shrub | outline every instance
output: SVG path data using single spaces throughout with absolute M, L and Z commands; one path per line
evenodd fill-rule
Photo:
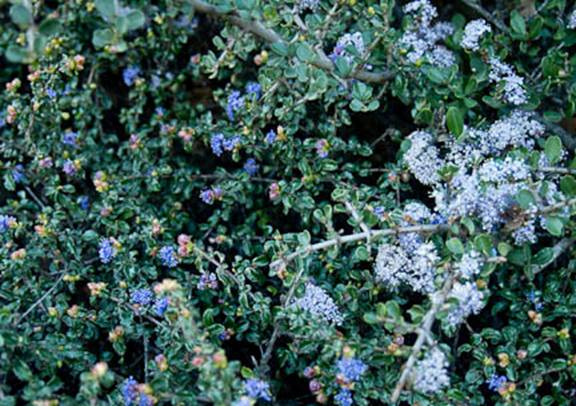
M 572 328 L 576 305 L 576 262 L 573 256 L 575 203 L 576 13 L 565 0 L 497 2 L 364 1 L 288 0 L 102 0 L 48 1 L 0 1 L 1 110 L 0 133 L 3 183 L 0 206 L 1 259 L 0 405 L 151 404 L 396 404 L 470 405 L 493 404 L 570 404 L 575 397 L 576 361 Z

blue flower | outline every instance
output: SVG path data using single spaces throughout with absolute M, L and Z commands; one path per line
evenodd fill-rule
M 273 130 L 271 130 L 266 134 L 265 141 L 268 144 L 272 144 L 276 141 L 277 137 L 277 135 L 275 131 Z
M 63 170 L 67 175 L 71 176 L 75 175 L 77 170 L 76 167 L 75 163 L 71 160 L 69 159 L 65 161 L 63 165 Z
M 153 406 L 154 404 L 153 400 L 144 393 L 143 393 L 140 395 L 139 406 Z
M 253 158 L 249 158 L 246 162 L 243 168 L 250 176 L 255 176 L 259 169 L 259 166 Z
M 210 143 L 212 151 L 215 155 L 219 157 L 222 155 L 223 151 L 223 143 L 225 139 L 223 134 L 221 133 L 216 133 L 218 134 L 213 134 L 211 138 Z
M 159 298 L 155 301 L 154 306 L 154 311 L 157 316 L 162 317 L 165 313 L 167 309 L 169 304 L 169 300 L 168 297 L 162 297 L 164 298 Z
M 239 91 L 234 91 L 229 95 L 226 110 L 229 120 L 233 121 L 235 117 L 235 113 L 239 110 L 244 107 L 244 99 Z
M 258 379 L 251 378 L 244 382 L 244 388 L 248 396 L 254 399 L 262 399 L 267 401 L 271 401 L 271 395 L 268 383 Z
M 339 371 L 339 374 L 341 374 L 347 382 L 354 382 L 358 380 L 365 371 L 366 371 L 367 367 L 361 360 L 353 358 L 343 358 L 337 362 L 337 367 Z
M 352 395 L 350 390 L 348 389 L 341 389 L 339 393 L 336 395 L 334 399 L 336 403 L 337 404 L 341 406 L 351 406 L 353 403 Z
M 157 107 L 155 110 L 155 114 L 161 117 L 166 113 L 166 110 L 162 107 Z
M 99 256 L 102 263 L 106 264 L 112 261 L 112 259 L 116 256 L 117 252 L 117 251 L 111 239 L 105 239 L 101 241 L 99 248 Z
M 203 272 L 197 285 L 198 290 L 214 289 L 218 289 L 218 281 L 215 274 L 211 273 Z
M 231 151 L 237 147 L 241 142 L 241 137 L 237 135 L 236 135 L 232 137 L 224 140 L 223 142 L 223 146 L 226 151 Z
M 261 95 L 262 88 L 260 84 L 256 82 L 249 82 L 246 86 L 246 92 L 248 95 L 252 95 L 256 96 L 256 99 L 260 99 Z
M 57 92 L 55 91 L 51 88 L 47 88 L 46 90 L 46 94 L 47 94 L 49 98 L 53 99 L 57 96 Z
M 69 146 L 76 147 L 77 143 L 78 134 L 76 132 L 70 131 L 65 132 L 65 133 L 62 138 L 62 143 Z
M 125 68 L 122 74 L 124 83 L 127 85 L 125 86 L 131 87 L 134 83 L 136 79 L 141 72 L 140 68 L 136 66 L 132 66 Z
M 81 208 L 86 211 L 89 210 L 90 205 L 90 201 L 88 196 L 81 196 L 78 200 L 78 202 Z
M 382 217 L 385 213 L 385 211 L 384 207 L 380 206 L 377 206 L 374 210 L 373 212 L 375 216 L 380 217 Z
M 488 385 L 489 389 L 493 391 L 498 392 L 499 388 L 503 386 L 507 382 L 507 378 L 504 376 L 498 376 L 497 374 L 493 374 L 486 382 Z
M 125 406 L 131 406 L 136 400 L 138 393 L 138 382 L 131 376 L 125 380 L 122 386 L 121 391 L 124 401 Z
M 173 268 L 177 266 L 179 262 L 175 249 L 171 246 L 165 246 L 160 249 L 159 254 L 160 259 L 163 265 L 169 268 Z
M 145 306 L 151 304 L 154 297 L 153 292 L 149 289 L 141 289 L 134 291 L 131 295 L 131 302 L 138 305 Z
M 12 175 L 14 182 L 19 183 L 20 183 L 26 180 L 26 177 L 24 171 L 24 166 L 21 164 L 16 164 L 12 171 Z
M 16 220 L 13 216 L 0 215 L 0 233 L 3 233 L 7 231 L 10 227 L 10 226 L 16 222 Z

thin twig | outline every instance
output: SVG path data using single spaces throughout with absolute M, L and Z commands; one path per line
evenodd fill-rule
M 508 34 L 510 33 L 509 29 L 499 20 L 493 16 L 490 12 L 483 8 L 479 1 L 475 0 L 462 0 L 462 2 L 470 8 L 474 10 L 479 14 L 485 19 L 489 21 L 494 25 L 500 30 Z
M 534 267 L 533 272 L 535 275 L 541 272 L 557 260 L 559 256 L 560 256 L 568 249 L 573 246 L 573 245 L 576 240 L 575 238 L 563 238 L 552 248 L 553 252 L 552 257 L 547 261 L 543 264 Z
M 50 289 L 28 308 L 28 309 L 23 315 L 19 317 L 15 323 L 16 324 L 17 324 L 23 321 L 36 307 L 42 303 L 42 301 L 52 294 L 58 286 L 63 279 L 65 275 L 65 272 L 63 271 L 58 279 Z
M 258 37 L 271 44 L 277 43 L 286 44 L 286 41 L 274 31 L 266 27 L 260 22 L 256 20 L 245 20 L 240 17 L 234 12 L 224 12 L 217 7 L 200 0 L 188 0 L 190 4 L 194 7 L 195 11 L 226 19 L 241 29 Z M 371 72 L 364 70 L 352 73 L 351 77 L 365 82 L 378 83 L 385 83 L 394 77 L 395 73 L 389 70 L 385 70 L 380 72 Z M 335 68 L 333 63 L 329 58 L 316 51 L 316 58 L 310 62 L 314 66 L 332 72 Z

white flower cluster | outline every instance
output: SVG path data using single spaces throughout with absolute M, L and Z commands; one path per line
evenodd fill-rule
M 427 0 L 417 0 L 411 2 L 404 6 L 404 12 L 413 15 L 416 25 L 409 28 L 400 39 L 399 46 L 402 49 L 408 51 L 406 56 L 409 62 L 415 64 L 425 57 L 430 64 L 441 67 L 448 67 L 454 64 L 456 61 L 454 54 L 444 46 L 436 44 L 454 33 L 454 27 L 449 23 L 442 22 L 432 25 L 432 20 L 438 16 L 437 9 Z
M 399 246 L 387 243 L 381 244 L 375 263 L 375 267 L 376 281 L 385 285 L 392 290 L 396 289 L 401 285 L 406 285 L 416 292 L 426 293 L 430 293 L 434 290 L 435 264 L 438 262 L 439 258 L 433 243 L 421 243 L 417 249 L 413 252 L 409 253 Z
M 478 251 L 472 250 L 472 251 L 465 253 L 460 260 L 455 266 L 458 275 L 466 279 L 470 279 L 474 278 L 478 274 L 479 274 L 484 264 L 484 260 Z
M 430 394 L 438 392 L 445 387 L 449 386 L 450 382 L 447 369 L 449 365 L 445 355 L 439 348 L 432 348 L 423 359 L 417 362 L 412 377 L 414 390 L 426 394 Z
M 307 282 L 305 286 L 305 292 L 303 296 L 292 301 L 292 306 L 299 308 L 309 313 L 314 317 L 328 322 L 332 322 L 337 325 L 341 324 L 343 320 L 343 316 L 332 298 L 321 288 L 311 282 Z
M 453 327 L 463 322 L 466 318 L 472 314 L 478 314 L 484 306 L 483 300 L 484 296 L 482 292 L 479 291 L 477 285 L 473 282 L 467 282 L 463 283 L 455 282 L 449 295 L 449 299 L 456 299 L 459 304 L 448 313 L 447 320 L 448 324 Z
M 503 99 L 508 103 L 518 106 L 526 103 L 528 99 L 524 85 L 524 79 L 518 75 L 511 66 L 503 62 L 497 58 L 490 58 L 490 72 L 489 77 L 492 82 L 503 84 Z
M 355 49 L 359 55 L 364 55 L 366 51 L 361 32 L 357 32 L 352 34 L 349 33 L 345 34 L 339 38 L 336 45 L 333 50 L 332 54 L 330 55 L 333 60 L 337 57 L 341 57 L 345 59 L 351 64 L 354 60 L 354 55 L 349 52 L 346 48 L 351 47 Z
M 515 111 L 508 116 L 496 121 L 487 128 L 466 128 L 464 137 L 458 140 L 450 138 L 439 144 L 429 132 L 416 131 L 408 137 L 412 144 L 404 156 L 404 162 L 410 171 L 418 181 L 433 188 L 431 193 L 435 200 L 434 216 L 439 215 L 447 219 L 473 216 L 479 219 L 484 230 L 493 231 L 510 220 L 506 213 L 516 205 L 515 196 L 519 191 L 526 188 L 527 182 L 544 182 L 541 178 L 532 174 L 530 168 L 525 159 L 507 152 L 512 148 L 521 148 L 529 151 L 534 148 L 536 139 L 544 134 L 544 126 L 533 118 L 529 112 Z M 517 241 L 534 241 L 535 236 L 529 234 L 535 228 L 530 224 L 526 224 L 526 228 L 517 231 L 518 236 Z M 449 181 L 442 181 L 438 173 L 440 169 L 449 167 L 457 169 Z M 559 201 L 563 196 L 555 191 L 554 197 L 550 202 Z M 411 240 L 413 236 L 407 235 L 401 239 Z M 408 245 L 401 245 L 407 249 Z
M 573 10 L 568 19 L 567 29 L 576 29 L 576 10 Z
M 404 227 L 422 224 L 429 221 L 431 218 L 431 212 L 428 207 L 418 202 L 414 202 L 406 205 L 403 213 L 403 217 L 400 223 L 400 226 Z M 414 252 L 422 243 L 422 238 L 418 233 L 415 232 L 411 233 L 406 233 L 400 234 L 398 239 L 401 247 L 408 252 Z
M 492 31 L 490 25 L 483 19 L 477 19 L 469 22 L 465 27 L 463 36 L 460 45 L 465 49 L 472 51 L 478 51 L 480 48 L 479 42 L 481 38 L 484 34 Z
M 299 11 L 303 11 L 307 9 L 312 10 L 312 11 L 316 10 L 320 2 L 320 0 L 299 0 L 298 5 L 297 7 Z
M 404 160 L 412 173 L 420 183 L 427 185 L 437 184 L 440 180 L 438 171 L 443 165 L 442 161 L 439 157 L 439 151 L 433 144 L 434 140 L 431 134 L 423 131 L 416 131 L 407 138 L 411 141 L 411 146 L 404 156 Z

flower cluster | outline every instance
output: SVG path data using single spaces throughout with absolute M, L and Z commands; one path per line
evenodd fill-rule
M 270 401 L 272 400 L 270 391 L 270 387 L 268 383 L 258 379 L 252 378 L 245 381 L 244 385 L 244 389 L 248 397 L 254 400 L 262 399 L 263 400 Z
M 159 253 L 159 257 L 163 265 L 169 268 L 173 268 L 179 265 L 179 259 L 177 255 L 176 250 L 171 246 L 165 246 L 160 249 Z
M 450 384 L 450 380 L 447 369 L 449 364 L 444 353 L 439 348 L 435 347 L 428 351 L 423 359 L 419 360 L 416 364 L 413 375 L 413 384 L 415 389 L 419 392 L 427 394 L 437 393 Z
M 330 53 L 330 58 L 334 60 L 339 57 L 345 59 L 349 64 L 353 63 L 356 55 L 362 57 L 366 51 L 362 35 L 360 32 L 357 32 L 352 34 L 348 33 L 339 38 L 331 54 Z M 353 53 L 349 51 L 353 49 Z
M 348 356 L 344 356 L 342 359 L 338 360 L 336 366 L 338 371 L 336 376 L 337 382 L 340 386 L 340 389 L 338 393 L 334 398 L 335 403 L 340 406 L 351 406 L 353 403 L 352 393 L 351 389 L 353 388 L 355 382 L 359 381 L 362 375 L 366 372 L 367 368 L 366 364 L 359 359 Z
M 212 151 L 216 156 L 220 157 L 224 151 L 232 151 L 240 145 L 241 141 L 241 136 L 236 135 L 229 137 L 223 136 L 225 135 L 221 133 L 213 134 L 210 140 L 210 144 Z
M 491 81 L 502 85 L 502 97 L 506 102 L 516 106 L 525 104 L 528 100 L 527 93 L 525 89 L 524 79 L 517 74 L 511 66 L 494 57 L 490 59 L 490 72 L 489 77 Z
M 303 310 L 315 317 L 319 319 L 339 325 L 343 322 L 343 316 L 332 298 L 321 288 L 311 282 L 307 282 L 305 288 L 305 292 L 303 296 L 292 301 L 292 306 Z
M 462 39 L 460 45 L 464 48 L 471 51 L 478 51 L 480 48 L 480 40 L 483 35 L 492 31 L 491 27 L 484 19 L 480 19 L 469 21 L 465 27 Z
M 484 296 L 482 292 L 479 291 L 477 285 L 472 282 L 468 282 L 462 283 L 456 282 L 453 287 L 449 295 L 449 299 L 456 299 L 458 303 L 457 306 L 450 311 L 447 317 L 447 321 L 448 325 L 454 327 L 463 322 L 466 318 L 472 314 L 478 314 L 484 306 L 483 300 Z
M 112 238 L 103 239 L 100 243 L 99 250 L 99 256 L 102 263 L 106 264 L 111 262 L 117 254 L 119 246 L 118 242 Z
M 223 193 L 222 188 L 218 186 L 215 186 L 208 189 L 205 189 L 201 191 L 200 196 L 201 200 L 205 203 L 211 205 L 215 202 L 222 199 Z
M 121 386 L 121 391 L 124 403 L 125 406 L 152 406 L 156 403 L 156 399 L 150 395 L 148 385 L 140 384 L 132 377 L 127 378 Z

